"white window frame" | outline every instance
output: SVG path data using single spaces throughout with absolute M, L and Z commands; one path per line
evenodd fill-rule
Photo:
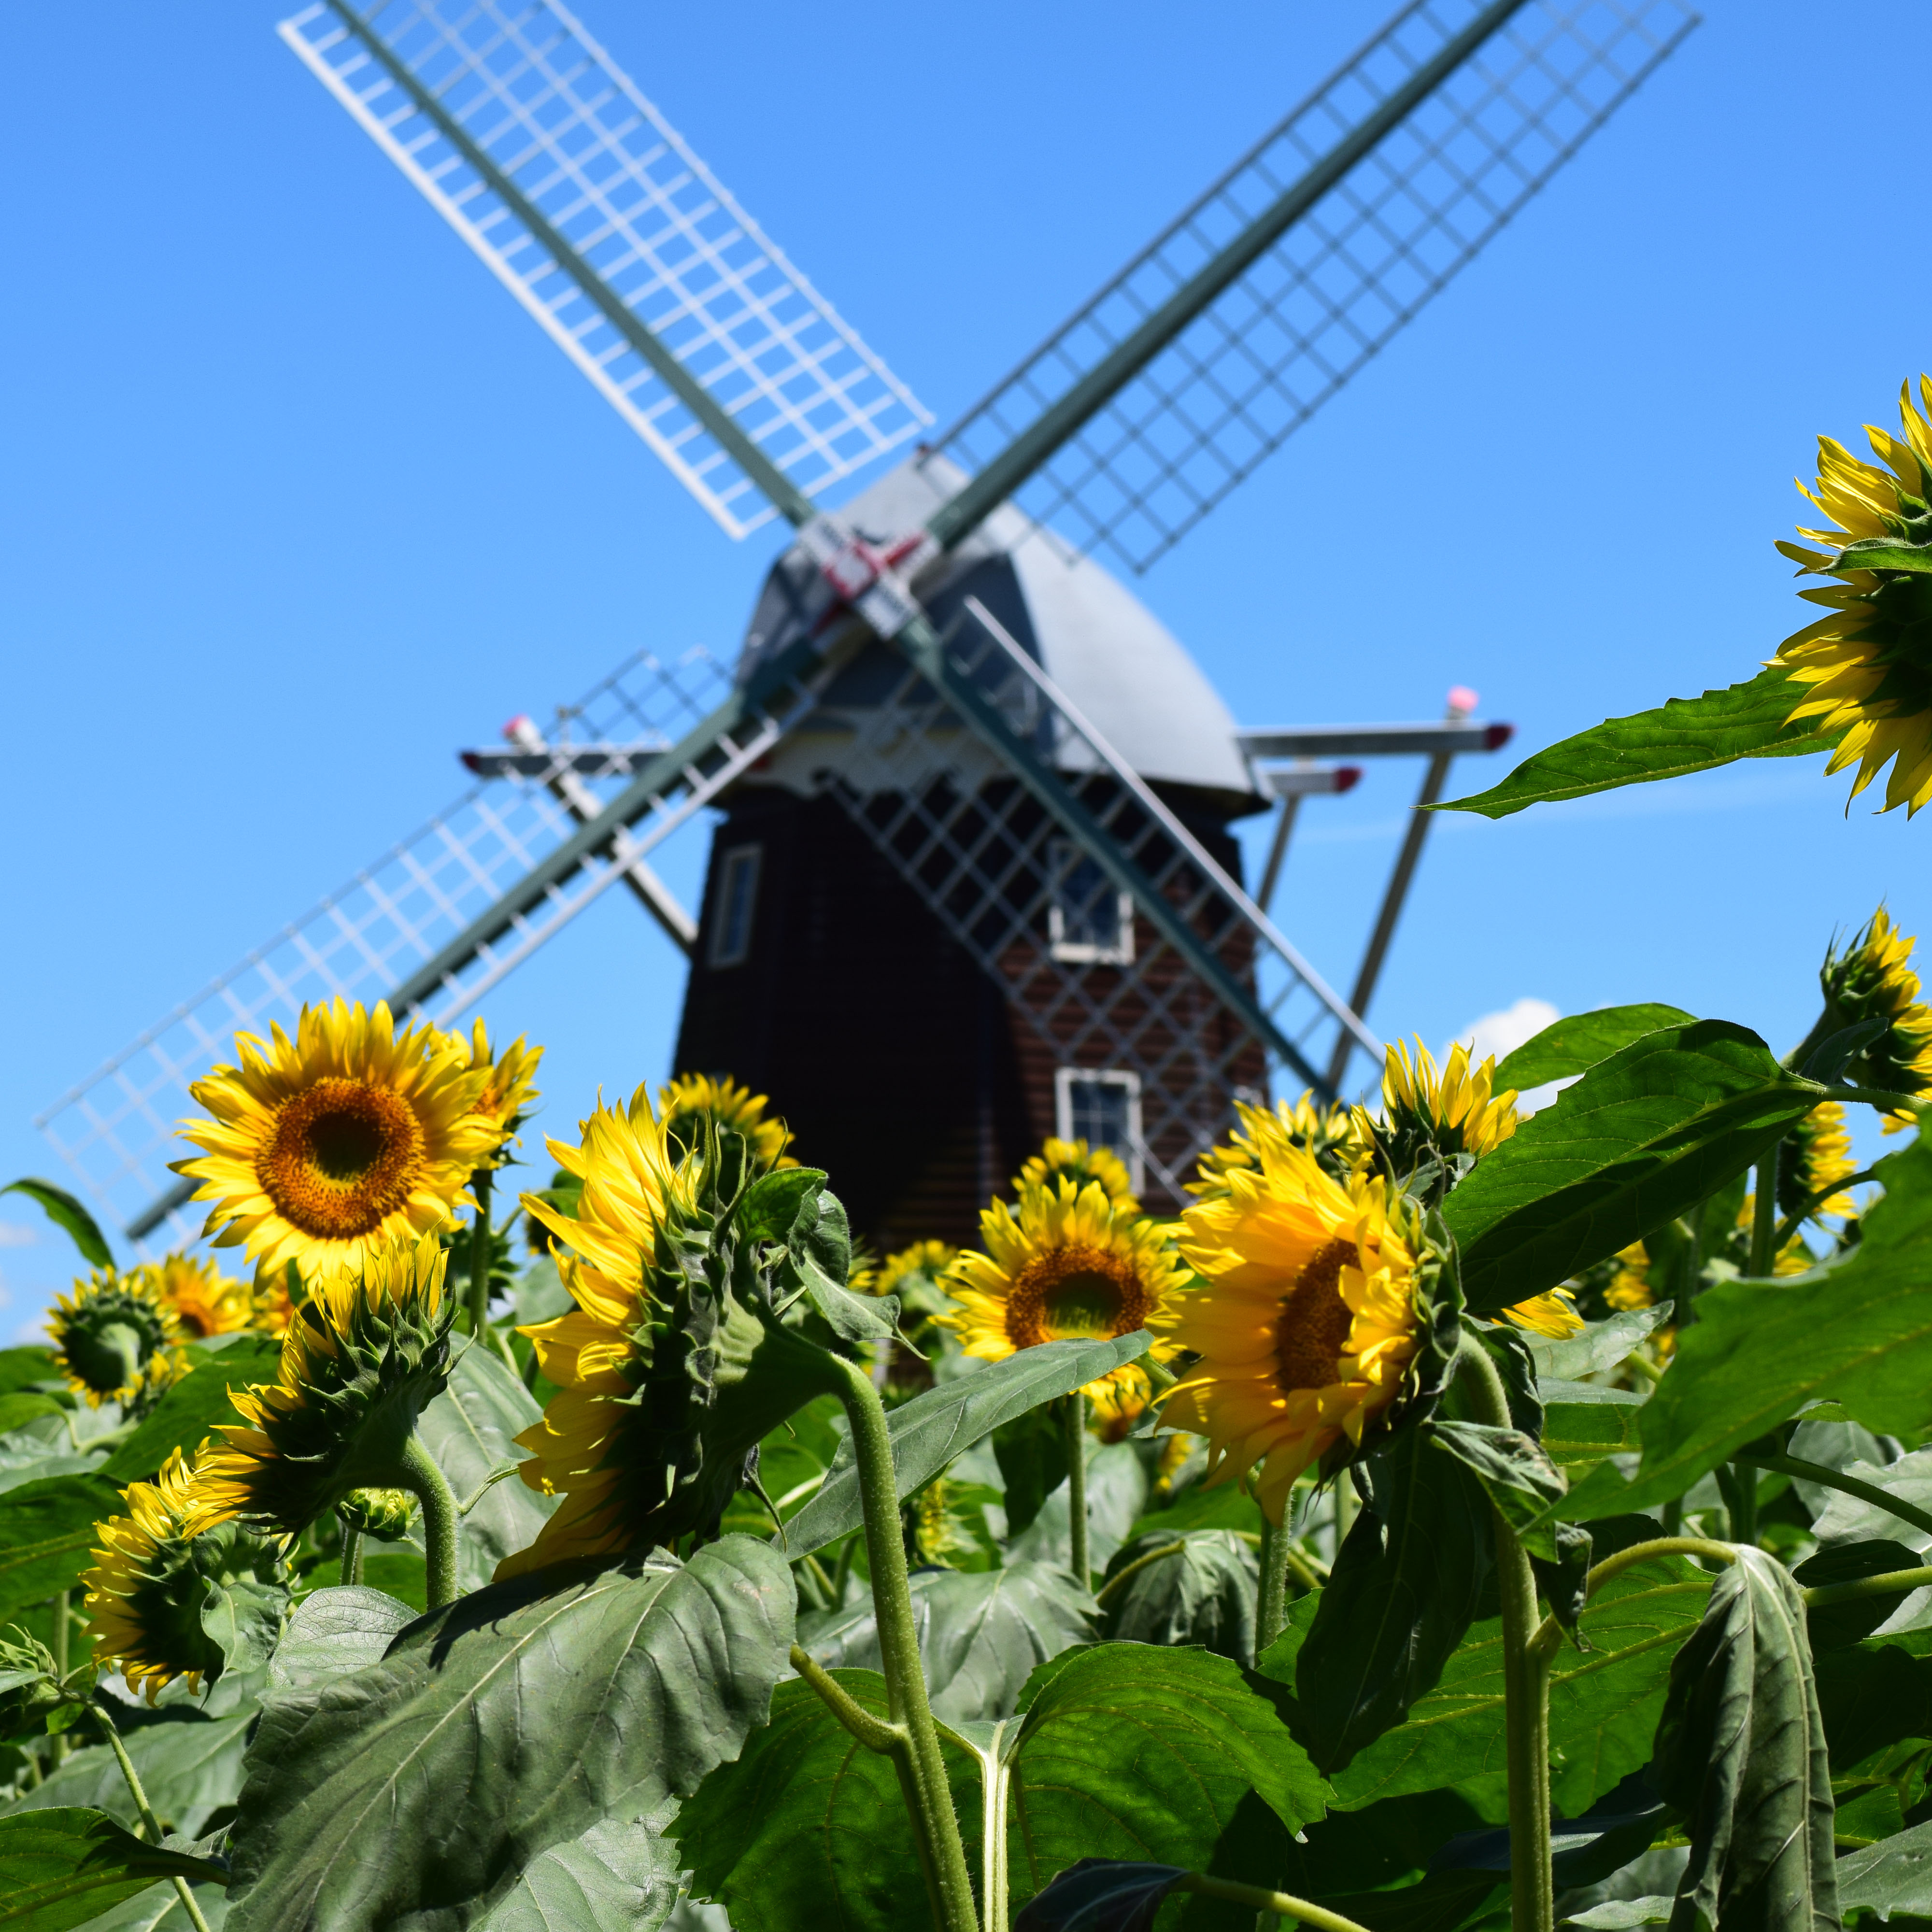
M 750 956 L 755 923 L 757 899 L 761 878 L 763 843 L 751 842 L 730 848 L 720 854 L 706 962 L 713 969 L 727 968 L 743 964 Z M 750 876 L 744 888 L 746 912 L 740 944 L 735 950 L 727 951 L 728 937 L 728 922 L 735 878 L 748 870 Z
M 1144 1144 L 1143 1131 L 1141 1076 L 1132 1070 L 1062 1066 L 1056 1069 L 1054 1079 L 1056 1136 L 1063 1139 L 1087 1138 L 1076 1132 L 1074 1120 L 1074 1088 L 1078 1085 L 1120 1087 L 1126 1090 L 1128 1148 L 1111 1150 L 1121 1154 L 1129 1170 L 1132 1186 L 1136 1195 L 1144 1191 L 1145 1183 Z
M 1091 856 L 1071 838 L 1053 838 L 1048 842 L 1049 880 L 1048 921 L 1051 956 L 1058 962 L 1076 964 L 1128 965 L 1134 961 L 1134 904 L 1132 895 L 1124 891 L 1116 893 L 1118 940 L 1111 946 L 1067 938 L 1068 920 L 1062 896 L 1061 882 L 1072 867 Z

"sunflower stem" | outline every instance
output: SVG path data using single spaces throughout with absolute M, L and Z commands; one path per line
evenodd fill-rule
M 1321 1932 L 1366 1932 L 1359 1923 L 1316 1904 L 1286 1893 L 1199 1873 L 1188 1873 L 1176 1881 L 1172 1889 L 1258 1908 L 1262 1912 L 1283 1917 L 1322 1929 Z
M 424 1512 L 428 1579 L 428 1608 L 433 1611 L 452 1601 L 457 1594 L 457 1561 L 460 1514 L 454 1495 L 439 1467 L 418 1438 L 412 1434 L 403 1452 L 395 1486 L 410 1490 L 422 1503 Z
M 488 1326 L 489 1279 L 491 1252 L 490 1207 L 494 1171 L 485 1167 L 477 1170 L 472 1175 L 472 1187 L 477 1204 L 470 1244 L 468 1299 L 470 1333 L 480 1337 Z
M 1874 1505 L 1899 1520 L 1932 1534 L 1932 1514 L 1906 1502 L 1892 1492 L 1823 1466 L 1786 1455 L 1744 1454 L 1736 1459 L 1739 1463 L 1798 1478 L 1851 1496 Z
M 56 1675 L 64 1684 L 70 1669 L 70 1592 L 63 1589 L 54 1598 L 51 1651 L 55 1661 Z M 65 1760 L 69 1748 L 67 1736 L 60 1732 L 50 1739 L 50 1756 L 52 1765 L 57 1768 Z
M 1770 1276 L 1774 1262 L 1774 1238 L 1777 1225 L 1777 1197 L 1780 1144 L 1774 1144 L 1760 1160 L 1755 1174 L 1753 1230 L 1750 1250 L 1748 1273 L 1755 1278 Z
M 1067 1469 L 1069 1504 L 1069 1568 L 1082 1590 L 1090 1588 L 1087 1484 L 1087 1459 L 1086 1400 L 1083 1392 L 1077 1390 L 1063 1399 L 1062 1419 Z
M 1264 1515 L 1259 1550 L 1256 1636 L 1256 1658 L 1279 1639 L 1286 1622 L 1287 1579 L 1288 1573 L 1292 1541 L 1288 1523 L 1274 1524 Z
M 148 1798 L 137 1772 L 108 1712 L 97 1702 L 88 1708 L 105 1739 L 112 1749 L 151 1843 L 158 1846 L 165 1835 Z M 177 1875 L 171 1881 L 186 1915 L 197 1932 L 210 1932 L 207 1922 L 193 1896 L 192 1888 L 185 1879 Z
M 1491 1504 L 1502 1622 L 1510 1862 L 1512 1932 L 1554 1932 L 1554 1892 L 1550 1827 L 1547 1658 L 1538 1644 L 1538 1598 L 1530 1561 L 1505 1517 Z M 1466 1337 L 1460 1360 L 1479 1420 L 1498 1428 L 1511 1426 L 1507 1395 L 1499 1373 L 1481 1344 Z
M 359 1585 L 362 1581 L 363 1546 L 362 1533 L 359 1528 L 344 1523 L 342 1526 L 342 1547 L 339 1582 L 343 1586 Z
M 908 1735 L 902 1757 L 902 1784 L 923 1856 L 930 1862 L 941 1932 L 977 1932 L 971 1882 L 923 1676 L 907 1567 L 894 1462 L 883 1402 L 866 1369 L 841 1358 L 827 1357 L 849 1421 L 862 1502 L 867 1552 L 890 1720 Z

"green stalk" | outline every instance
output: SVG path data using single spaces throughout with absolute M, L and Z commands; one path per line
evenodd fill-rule
M 1554 1932 L 1554 1894 L 1551 1847 L 1547 1657 L 1539 1649 L 1537 1589 L 1528 1557 L 1506 1519 L 1492 1505 L 1502 1614 L 1505 1671 L 1506 1756 L 1510 1828 L 1511 1932 Z M 1507 1395 L 1499 1374 L 1481 1345 L 1466 1338 L 1460 1357 L 1478 1419 L 1497 1427 L 1510 1426 Z
M 1352 1481 L 1346 1470 L 1336 1478 L 1334 1490 L 1334 1511 L 1335 1552 L 1337 1560 L 1358 1513 L 1358 1498 Z
M 1822 1466 L 1786 1455 L 1744 1454 L 1737 1458 L 1738 1463 L 1798 1478 L 1856 1497 L 1924 1532 L 1932 1534 L 1932 1514 L 1909 1503 L 1880 1487 Z
M 1102 1606 L 1136 1574 L 1155 1563 L 1185 1551 L 1188 1545 L 1184 1538 L 1158 1547 L 1139 1556 L 1105 1582 L 1094 1598 L 1097 1605 Z
M 52 1649 L 56 1676 L 64 1685 L 70 1666 L 70 1592 L 63 1589 L 53 1599 L 53 1621 Z M 58 1733 L 50 1740 L 50 1760 L 56 1768 L 65 1760 L 70 1746 L 65 1733 Z
M 486 1168 L 473 1172 L 471 1186 L 477 1204 L 470 1244 L 468 1302 L 470 1333 L 480 1337 L 488 1326 L 489 1274 L 491 1247 L 490 1207 L 494 1171 Z
M 1320 1928 L 1322 1932 L 1367 1932 L 1365 1928 L 1340 1914 L 1290 1894 L 1198 1873 L 1188 1873 L 1174 1882 L 1173 1889 L 1254 1907 L 1262 1912 L 1274 1914 Z
M 363 1548 L 363 1536 L 360 1529 L 345 1523 L 341 1526 L 342 1546 L 339 1581 L 344 1586 L 359 1585 L 362 1580 Z
M 943 1932 L 977 1932 L 971 1882 L 924 1679 L 909 1586 L 891 1444 L 883 1402 L 865 1370 L 841 1358 L 827 1357 L 848 1419 L 861 1492 L 870 1577 L 890 1719 L 904 1731 L 905 1784 L 916 1830 L 930 1852 Z
M 113 1752 L 151 1843 L 159 1846 L 164 1835 L 137 1773 L 110 1714 L 98 1704 L 89 1706 L 90 1712 Z M 176 1875 L 171 1880 L 184 1912 L 197 1932 L 210 1932 L 207 1923 L 193 1896 L 191 1886 L 184 1877 Z
M 1284 1499 L 1284 1521 L 1277 1526 L 1264 1516 L 1260 1547 L 1255 1653 L 1258 1658 L 1279 1638 L 1286 1623 L 1287 1594 L 1286 1589 L 1292 1541 L 1286 1514 L 1292 1498 Z
M 439 1467 L 417 1437 L 412 1434 L 406 1444 L 397 1473 L 395 1486 L 410 1490 L 421 1502 L 424 1511 L 429 1610 L 434 1610 L 452 1601 L 457 1594 L 457 1556 L 460 1512 L 454 1495 Z
M 1070 1538 L 1069 1567 L 1082 1590 L 1090 1587 L 1086 1470 L 1086 1401 L 1083 1393 L 1077 1390 L 1063 1400 L 1062 1417 L 1068 1473 Z

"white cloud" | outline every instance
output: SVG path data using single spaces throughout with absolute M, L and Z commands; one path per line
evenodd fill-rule
M 1478 1062 L 1492 1055 L 1499 1060 L 1562 1017 L 1559 1010 L 1549 1000 L 1525 995 L 1504 1010 L 1483 1015 L 1459 1030 L 1450 1043 L 1468 1046 L 1472 1059 Z M 1518 1114 L 1526 1117 L 1552 1101 L 1563 1082 L 1546 1084 L 1520 1094 L 1516 1104 Z
M 0 1248 L 22 1247 L 38 1245 L 40 1238 L 39 1231 L 33 1226 L 10 1221 L 0 1221 Z

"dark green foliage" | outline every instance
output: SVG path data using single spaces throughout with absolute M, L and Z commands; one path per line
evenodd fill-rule
M 1208 1528 L 1177 1535 L 1157 1529 L 1121 1546 L 1108 1568 L 1109 1581 L 1143 1557 L 1151 1559 L 1107 1596 L 1103 1631 L 1112 1640 L 1162 1645 L 1196 1645 L 1244 1664 L 1253 1661 L 1256 1606 L 1258 1570 L 1256 1552 L 1245 1540 L 1226 1529 Z
M 1012 1920 L 1014 1932 L 1150 1932 L 1160 1907 L 1185 1873 L 1181 1868 L 1146 1862 L 1088 1858 L 1078 1860 L 1019 1910 Z
M 190 1457 L 219 1425 L 241 1424 L 230 1397 L 230 1390 L 273 1381 L 280 1352 L 280 1342 L 266 1337 L 245 1336 L 208 1355 L 166 1390 L 155 1407 L 102 1466 L 101 1474 L 120 1483 L 152 1478 L 176 1449 Z
M 1921 1567 L 1924 1559 L 1906 1546 L 1884 1538 L 1847 1544 L 1835 1544 L 1814 1555 L 1794 1569 L 1796 1580 L 1804 1587 L 1826 1586 Z M 1858 1642 L 1896 1612 L 1906 1592 L 1880 1595 L 1860 1597 L 1829 1606 L 1813 1605 L 1806 1611 L 1808 1640 L 1814 1654 Z
M 1005 1485 L 1004 1499 L 1009 1534 L 1017 1537 L 1034 1523 L 1047 1496 L 1066 1480 L 1069 1467 L 1060 1398 L 1033 1408 L 996 1429 L 991 1437 L 994 1453 Z
M 89 1551 L 98 1540 L 94 1526 L 119 1510 L 118 1486 L 96 1474 L 68 1474 L 33 1480 L 0 1494 L 0 1619 L 11 1618 L 22 1607 L 73 1586 L 92 1562 Z
M 1495 1069 L 1491 1090 L 1528 1090 L 1559 1080 L 1573 1079 L 1652 1031 L 1692 1022 L 1694 1016 L 1675 1006 L 1660 1003 L 1646 1003 L 1606 1008 L 1559 1018 L 1504 1057 Z
M 59 1932 L 82 1924 L 164 1879 L 179 1876 L 194 1882 L 225 1884 L 227 1874 L 222 1865 L 141 1841 L 104 1814 L 82 1807 L 40 1809 L 0 1818 L 0 1925 L 10 1932 Z
M 1435 1449 L 1455 1459 L 1474 1475 L 1486 1495 L 1532 1555 L 1554 1564 L 1558 1559 L 1553 1526 L 1546 1514 L 1559 1504 L 1568 1488 L 1562 1473 L 1532 1437 L 1518 1430 L 1447 1419 L 1434 1419 L 1422 1424 L 1422 1434 Z

